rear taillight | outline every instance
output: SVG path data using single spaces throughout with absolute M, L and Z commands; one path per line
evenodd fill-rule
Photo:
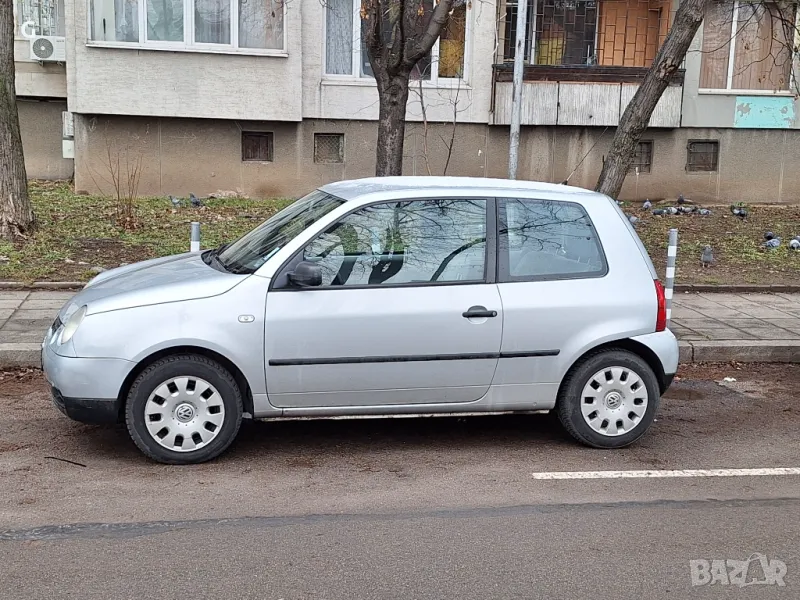
M 667 324 L 667 313 L 665 289 L 662 283 L 656 279 L 655 284 L 657 299 L 657 309 L 656 332 L 661 332 L 666 330 Z

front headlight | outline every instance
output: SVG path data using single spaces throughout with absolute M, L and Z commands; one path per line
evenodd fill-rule
M 71 340 L 86 315 L 87 310 L 87 306 L 85 305 L 71 314 L 64 325 L 59 340 L 59 345 L 63 345 Z

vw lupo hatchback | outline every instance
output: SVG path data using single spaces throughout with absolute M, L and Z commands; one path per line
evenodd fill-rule
M 616 203 L 604 195 L 566 186 L 519 181 L 430 177 L 369 179 L 329 184 L 297 201 L 237 241 L 217 249 L 151 260 L 103 272 L 63 307 L 43 341 L 43 366 L 57 406 L 69 417 L 83 422 L 124 421 L 135 444 L 149 457 L 168 464 L 208 461 L 223 452 L 236 437 L 243 417 L 278 418 L 409 414 L 556 411 L 566 430 L 581 443 L 600 448 L 621 448 L 646 433 L 678 365 L 678 343 L 666 326 L 665 293 L 643 245 Z

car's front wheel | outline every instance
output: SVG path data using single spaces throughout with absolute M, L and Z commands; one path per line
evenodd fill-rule
M 204 356 L 188 354 L 165 357 L 148 366 L 135 380 L 128 394 L 126 405 L 126 423 L 132 439 L 143 453 L 156 461 L 168 464 L 182 464 L 199 463 L 213 459 L 227 449 L 237 435 L 241 423 L 243 409 L 241 392 L 232 374 L 218 363 Z
M 557 413 L 563 426 L 576 439 L 586 445 L 598 448 L 620 448 L 631 444 L 643 435 L 653 422 L 660 400 L 660 391 L 656 377 L 651 367 L 640 357 L 628 351 L 615 349 L 599 351 L 588 356 L 572 368 L 562 384 L 557 403 Z

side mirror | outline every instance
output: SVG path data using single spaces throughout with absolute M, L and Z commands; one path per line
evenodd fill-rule
M 307 261 L 302 261 L 296 265 L 295 270 L 287 274 L 289 281 L 294 285 L 298 287 L 317 287 L 322 285 L 322 271 L 320 265 Z

